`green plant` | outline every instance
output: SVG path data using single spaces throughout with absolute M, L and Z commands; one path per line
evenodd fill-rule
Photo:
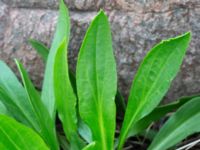
M 200 131 L 199 125 L 200 115 L 200 97 L 195 96 L 183 98 L 176 102 L 161 106 L 156 107 L 160 102 L 167 91 L 171 82 L 178 72 L 190 40 L 190 33 L 185 34 L 168 40 L 163 41 L 150 50 L 140 66 L 133 82 L 127 106 L 124 101 L 117 88 L 117 74 L 115 61 L 112 48 L 111 33 L 108 20 L 102 9 L 92 22 L 87 32 L 80 50 L 77 63 L 76 78 L 69 68 L 67 57 L 67 48 L 69 40 L 70 22 L 68 11 L 64 4 L 63 0 L 61 0 L 58 22 L 55 35 L 50 50 L 38 41 L 34 40 L 29 41 L 42 57 L 46 65 L 43 86 L 41 93 L 37 91 L 30 80 L 26 71 L 20 62 L 15 60 L 23 83 L 23 87 L 14 74 L 4 62 L 0 61 L 0 129 L 0 149 L 48 149 L 57 150 L 61 148 L 65 150 L 69 149 L 76 150 L 103 150 L 122 149 L 125 141 L 128 137 L 142 134 L 153 122 L 158 120 L 170 112 L 177 110 L 164 125 L 154 138 L 149 150 L 162 150 L 173 146 L 189 135 Z M 116 118 L 116 103 L 118 112 L 125 113 L 124 119 L 119 138 L 115 138 Z M 56 113 L 62 123 L 64 132 L 57 130 L 55 125 Z

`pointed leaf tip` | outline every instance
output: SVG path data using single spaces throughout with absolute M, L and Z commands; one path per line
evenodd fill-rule
M 188 41 L 190 41 L 192 34 L 190 31 L 187 32 L 177 37 L 178 38 L 184 37 L 188 39 Z
M 191 38 L 192 34 L 191 31 L 189 31 L 184 34 L 182 35 L 190 36 Z
M 184 33 L 180 35 L 170 39 L 169 40 L 182 39 L 186 39 L 184 40 L 190 41 L 191 37 L 191 32 L 187 32 L 185 33 Z M 168 41 L 168 40 L 167 39 L 167 41 Z
M 60 0 L 60 4 L 64 4 L 64 0 Z
M 100 9 L 99 14 L 101 14 L 105 15 L 105 13 L 103 9 Z
M 192 37 L 192 33 L 193 32 L 189 31 L 185 33 L 185 36 L 187 36 L 189 41 L 190 41 Z
M 103 9 L 100 9 L 100 10 L 95 18 L 102 17 L 106 17 L 107 19 L 107 16 Z
M 64 0 L 60 0 L 59 9 L 63 9 L 63 8 L 67 10 L 68 12 L 68 8 L 67 5 L 66 5 Z
M 41 96 L 42 94 L 42 100 L 46 107 L 47 107 L 50 114 L 53 119 L 55 118 L 55 111 L 56 113 L 55 104 L 54 86 L 53 75 L 53 69 L 55 58 L 56 53 L 59 47 L 61 42 L 62 42 L 63 38 L 67 38 L 67 45 L 70 35 L 70 23 L 69 12 L 63 0 L 61 0 L 60 3 L 59 14 L 57 23 L 56 27 L 56 31 L 54 35 L 53 42 L 52 42 L 48 57 L 46 64 L 45 71 L 44 79 L 43 84 L 42 91 Z

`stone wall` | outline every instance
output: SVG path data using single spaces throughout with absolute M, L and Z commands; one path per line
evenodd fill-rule
M 188 95 L 200 92 L 200 0 L 114 0 L 65 0 L 70 10 L 71 22 L 71 40 L 69 48 L 69 55 L 71 66 L 74 70 L 78 51 L 82 40 L 89 23 L 96 14 L 100 8 L 104 9 L 108 15 L 110 20 L 113 36 L 113 45 L 116 56 L 118 68 L 119 84 L 122 88 L 122 94 L 127 95 L 132 80 L 139 64 L 149 49 L 156 43 L 166 38 L 172 37 L 187 31 L 192 31 L 193 38 L 180 72 L 176 79 L 175 79 L 169 92 L 166 97 L 166 99 L 173 99 L 181 96 Z M 44 66 L 42 63 L 41 59 L 30 46 L 26 40 L 30 38 L 35 38 L 43 42 L 49 46 L 55 27 L 57 16 L 58 0 L 0 0 L 0 59 L 1 59 L 7 62 L 14 68 L 13 58 L 20 59 L 26 67 L 37 87 L 41 87 Z

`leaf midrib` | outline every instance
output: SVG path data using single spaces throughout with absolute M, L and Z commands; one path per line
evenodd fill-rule
M 97 63 L 96 58 L 97 58 L 96 54 L 96 50 L 97 44 L 96 45 L 97 38 L 96 38 L 98 34 L 98 25 L 95 25 L 94 31 L 95 29 L 94 33 L 96 33 L 96 35 L 94 39 L 94 58 L 95 56 L 94 60 L 94 64 L 96 65 L 93 66 L 95 71 L 95 75 L 96 83 L 95 81 L 96 87 L 94 92 L 93 88 L 92 84 L 93 85 L 90 80 L 89 75 L 87 71 L 87 80 L 90 86 L 90 90 L 92 91 L 92 96 L 94 100 L 96 110 L 97 110 L 98 119 L 98 123 L 100 131 L 101 145 L 102 143 L 103 150 L 107 150 L 106 143 L 106 137 L 105 130 L 103 125 L 104 123 L 102 115 L 102 106 L 101 99 L 99 95 L 98 82 L 99 84 L 97 73 L 97 67 L 96 69 Z M 92 22 L 91 26 L 92 26 L 95 24 Z M 95 96 L 95 92 L 96 94 L 98 96 Z M 97 19 L 99 19 L 98 17 Z
M 95 69 L 94 67 L 95 71 L 96 84 L 97 88 L 96 86 L 97 101 L 96 106 L 99 111 L 98 112 L 98 119 L 100 123 L 99 123 L 101 135 L 102 146 L 104 150 L 107 150 L 106 143 L 106 139 L 104 125 L 103 127 L 104 123 L 103 117 L 102 114 L 103 116 L 102 105 L 102 100 L 104 99 L 100 98 L 103 96 L 99 95 L 100 88 L 99 90 L 99 82 L 97 72 L 97 62 L 98 64 L 96 57 L 97 59 L 97 39 L 99 32 L 99 18 L 97 18 L 98 23 L 95 29 L 96 29 L 96 35 L 94 40 L 95 42 L 94 47 L 95 45 L 95 67 L 94 65 Z

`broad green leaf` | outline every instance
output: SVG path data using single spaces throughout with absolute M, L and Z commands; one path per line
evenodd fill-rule
M 51 46 L 51 47 L 47 61 L 44 78 L 42 93 L 42 99 L 50 114 L 52 118 L 55 118 L 55 101 L 54 90 L 53 73 L 55 57 L 57 50 L 59 47 L 63 39 L 67 39 L 66 40 L 68 44 L 69 39 L 70 27 L 70 23 L 69 14 L 67 9 L 63 1 L 63 0 L 60 1 L 60 6 L 58 22 L 56 28 L 56 32 L 54 36 L 53 42 Z
M 49 149 L 39 135 L 38 135 L 31 129 L 9 117 L 4 115 L 0 115 L 0 149 L 3 150 L 49 150 Z
M 93 141 L 96 141 L 96 149 L 110 150 L 113 149 L 114 136 L 115 130 L 115 116 L 116 118 L 115 98 L 117 87 L 117 79 L 116 66 L 113 53 L 112 46 L 111 33 L 108 20 L 106 16 L 102 10 L 99 13 L 92 22 L 87 32 L 82 45 L 80 51 L 78 58 L 77 67 L 77 71 L 76 75 L 78 96 L 79 102 L 79 112 L 82 120 L 88 125 L 91 130 L 93 138 Z
M 93 142 L 87 145 L 87 146 L 82 149 L 84 150 L 96 150 L 95 145 L 96 147 L 96 142 Z
M 47 61 L 49 50 L 44 44 L 34 39 L 30 39 L 29 42 L 32 46 L 38 53 L 42 58 L 44 61 L 45 63 Z
M 66 39 L 64 39 L 56 53 L 54 65 L 54 89 L 55 93 L 56 105 L 58 111 L 58 115 L 63 125 L 64 130 L 67 138 L 70 144 L 73 144 L 78 146 L 78 144 L 80 141 L 80 139 L 78 135 L 77 118 L 76 101 L 76 97 L 73 90 L 72 86 L 70 82 L 69 74 L 68 70 L 67 51 L 67 46 Z
M 18 121 L 23 123 L 28 126 L 38 131 L 40 130 L 36 117 L 36 115 L 28 98 L 25 90 L 20 83 L 13 72 L 11 70 L 4 62 L 0 61 L 0 71 L 1 69 L 0 78 L 0 99 L 1 101 L 4 105 L 9 113 L 13 117 Z
M 23 83 L 29 100 L 36 115 L 38 124 L 39 124 L 40 128 L 39 134 L 43 137 L 44 141 L 46 142 L 48 146 L 55 150 L 57 149 L 58 150 L 59 148 L 56 136 L 56 134 L 54 122 L 50 116 L 48 111 L 45 107 L 41 100 L 39 93 L 37 92 L 28 76 L 28 75 L 21 63 L 16 60 L 16 63 L 21 76 L 22 80 Z
M 151 150 L 165 150 L 171 147 L 179 142 L 188 136 L 194 133 L 199 132 L 200 132 L 200 125 L 199 127 L 200 121 L 200 97 L 197 97 L 188 102 L 181 107 L 180 108 L 175 114 L 171 116 L 169 120 L 167 121 L 158 133 L 152 143 L 148 149 Z
M 163 41 L 159 44 L 154 47 L 147 55 L 140 66 L 133 82 L 130 93 L 126 111 L 120 135 L 119 145 L 118 149 L 122 149 L 123 145 L 132 126 L 134 126 L 136 122 L 151 112 L 159 103 L 169 88 L 171 82 L 174 78 L 179 70 L 187 48 L 190 40 L 190 32 L 185 34 L 168 40 Z
M 140 120 L 133 126 L 132 127 L 129 132 L 128 137 L 134 136 L 138 134 L 148 128 L 153 122 L 158 120 L 163 117 L 167 114 L 175 110 L 176 110 L 184 104 L 194 98 L 199 96 L 200 95 L 195 95 L 193 96 L 192 96 L 180 98 L 180 100 L 173 102 L 172 103 L 160 106 L 159 106 L 149 114 Z

